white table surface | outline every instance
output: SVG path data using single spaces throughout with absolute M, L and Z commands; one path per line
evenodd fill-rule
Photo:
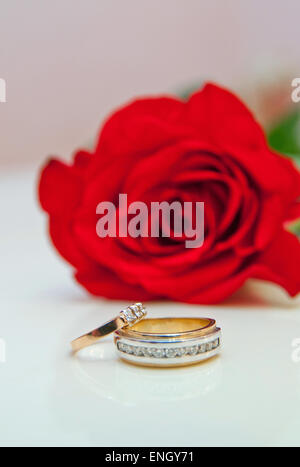
M 217 306 L 191 306 L 182 304 L 162 303 L 148 304 L 148 311 L 150 316 L 207 316 L 216 318 L 223 330 L 223 351 L 220 357 L 209 362 L 187 368 L 159 370 L 132 366 L 118 360 L 110 337 L 94 349 L 92 357 L 72 358 L 69 353 L 69 341 L 83 332 L 93 328 L 114 315 L 125 303 L 91 299 L 72 279 L 70 269 L 52 250 L 46 236 L 45 216 L 41 213 L 35 201 L 35 171 L 22 173 L 2 173 L 0 177 L 0 258 L 1 262 L 0 283 L 0 336 L 6 343 L 6 363 L 0 363 L 0 445 L 51 446 L 206 446 L 230 445 L 300 446 L 300 363 L 292 360 L 293 340 L 300 337 L 300 300 L 290 300 L 278 287 L 252 282 L 227 303 Z

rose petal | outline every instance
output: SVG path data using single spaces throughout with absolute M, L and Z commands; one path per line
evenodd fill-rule
M 255 276 L 257 278 L 274 282 L 285 288 L 290 295 L 293 296 L 297 295 L 300 291 L 300 277 L 299 273 L 300 257 L 300 241 L 296 236 L 284 230 L 281 230 L 268 248 L 260 257 L 259 261 L 257 262 Z
M 50 214 L 71 216 L 73 211 L 80 201 L 82 190 L 82 184 L 81 177 L 76 174 L 72 168 L 57 160 L 51 159 L 47 164 L 42 171 L 39 184 L 39 197 L 42 208 Z
M 153 300 L 161 298 L 161 296 L 156 296 L 148 292 L 137 284 L 129 284 L 122 280 L 110 270 L 101 266 L 96 265 L 92 268 L 78 271 L 75 275 L 76 280 L 88 290 L 91 294 L 117 300 L 143 301 Z
M 95 150 L 95 154 L 97 155 L 91 167 L 91 171 L 94 172 L 109 165 L 110 166 L 116 163 L 119 167 L 136 161 L 137 158 L 145 157 L 163 147 L 188 136 L 195 132 L 189 125 L 180 122 L 180 116 L 184 108 L 184 103 L 173 98 L 162 97 L 160 98 L 139 99 L 125 106 L 113 114 L 107 121 L 101 130 L 98 143 Z
M 81 150 L 76 153 L 75 152 L 74 161 L 74 166 L 81 171 L 82 171 L 88 168 L 90 163 L 91 163 L 92 158 L 92 154 L 84 150 Z
M 209 82 L 204 88 L 191 96 L 188 105 L 186 114 L 189 121 L 199 129 L 200 135 L 211 143 L 216 145 L 224 149 L 234 146 L 257 149 L 259 147 L 264 147 L 265 143 L 265 139 L 264 134 L 259 124 L 254 120 L 253 116 L 247 107 L 232 93 Z
M 300 185 L 300 174 L 289 160 L 269 149 L 262 129 L 246 106 L 232 93 L 213 84 L 207 84 L 203 89 L 193 95 L 188 103 L 187 118 L 198 129 L 200 137 L 221 150 L 227 153 L 227 157 L 239 162 L 257 183 L 262 188 L 271 192 L 281 193 L 290 200 L 299 195 Z
M 68 261 L 72 265 L 77 269 L 84 268 L 92 267 L 93 263 L 85 253 L 80 249 L 80 245 L 77 241 L 76 236 L 73 231 L 72 226 L 72 220 L 67 220 L 66 218 L 60 217 L 50 216 L 49 228 L 51 239 L 54 245 L 62 257 Z

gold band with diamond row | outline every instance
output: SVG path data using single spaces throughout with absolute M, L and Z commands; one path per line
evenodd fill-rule
M 115 332 L 114 339 L 119 356 L 123 359 L 129 362 L 145 366 L 157 366 L 161 367 L 172 366 L 183 366 L 193 364 L 207 359 L 217 355 L 220 351 L 221 339 L 221 329 L 217 328 L 214 320 L 207 318 L 158 318 L 156 319 L 144 319 L 130 328 L 124 328 Z
M 136 324 L 146 316 L 146 310 L 142 304 L 143 303 L 137 303 L 126 308 L 127 309 L 122 310 L 116 318 L 103 324 L 103 325 L 96 329 L 78 338 L 71 342 L 71 345 L 74 352 L 76 352 L 95 343 L 100 339 L 105 336 L 118 330 L 128 327 L 128 328 Z

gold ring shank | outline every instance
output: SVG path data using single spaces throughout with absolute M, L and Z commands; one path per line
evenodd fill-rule
M 138 340 L 149 339 L 160 339 L 165 340 L 165 338 L 176 340 L 178 337 L 183 340 L 204 336 L 216 329 L 216 324 L 215 320 L 208 318 L 154 318 L 152 319 L 144 319 L 130 328 L 126 328 L 118 332 L 118 335 L 125 337 L 130 337 Z
M 107 322 L 100 327 L 76 339 L 71 342 L 72 351 L 76 352 L 84 348 L 94 344 L 100 339 L 105 336 L 114 332 L 121 329 L 125 324 L 124 320 L 119 316 L 113 320 Z
M 77 352 L 82 349 L 91 345 L 95 344 L 98 340 L 107 335 L 115 332 L 119 330 L 124 327 L 131 326 L 136 324 L 145 317 L 147 313 L 145 308 L 142 303 L 135 303 L 120 311 L 119 315 L 114 319 L 105 323 L 101 326 L 91 332 L 87 333 L 71 342 L 71 346 L 74 352 Z

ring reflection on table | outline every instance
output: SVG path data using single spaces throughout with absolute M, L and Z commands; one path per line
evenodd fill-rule
M 120 359 L 116 359 L 114 350 L 107 341 L 101 359 L 99 351 L 99 363 L 101 360 L 101 372 L 99 366 L 80 359 L 74 359 L 72 367 L 73 373 L 77 380 L 93 393 L 102 399 L 115 400 L 123 405 L 132 406 L 142 405 L 151 401 L 162 401 L 166 402 L 190 399 L 202 397 L 216 390 L 222 383 L 223 377 L 220 359 L 212 359 L 209 365 L 202 365 L 198 366 L 192 365 L 178 368 L 174 367 L 164 371 L 160 368 L 150 368 L 129 364 L 124 364 Z M 95 346 L 101 347 L 102 343 Z

